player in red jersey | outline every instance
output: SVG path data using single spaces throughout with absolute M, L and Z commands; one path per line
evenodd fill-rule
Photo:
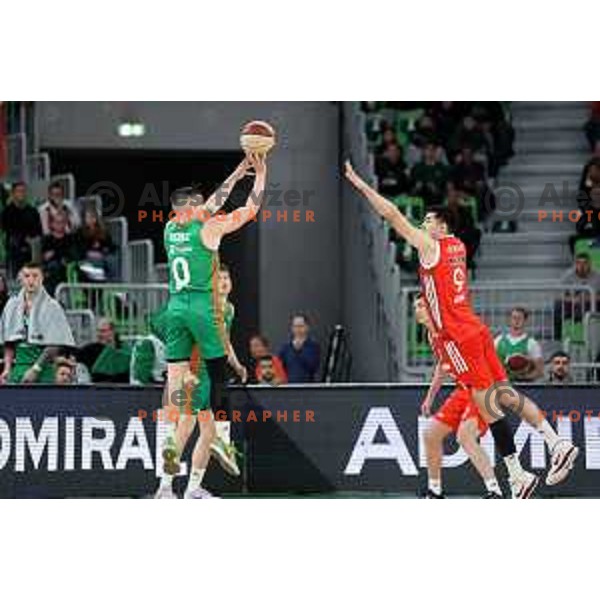
M 478 441 L 488 431 L 488 426 L 481 416 L 471 397 L 471 390 L 457 382 L 456 387 L 433 416 L 425 433 L 424 438 L 427 459 L 428 483 L 426 498 L 433 499 L 444 498 L 442 491 L 442 477 L 443 442 L 448 435 L 454 432 L 457 440 L 482 478 L 487 491 L 484 498 L 489 499 L 502 499 L 502 493 L 488 456 Z M 421 407 L 422 416 L 430 417 L 432 405 L 444 381 L 448 377 L 456 381 L 457 373 L 448 352 L 447 345 L 449 341 L 435 331 L 423 299 L 419 294 L 414 303 L 415 320 L 427 328 L 430 344 L 437 361 L 431 383 Z
M 458 381 L 472 389 L 473 398 L 482 416 L 489 425 L 497 447 L 509 471 L 511 488 L 515 497 L 528 497 L 538 483 L 536 476 L 524 470 L 520 464 L 511 430 L 503 411 L 504 407 L 518 410 L 519 416 L 537 429 L 544 438 L 551 456 L 551 463 L 546 479 L 546 485 L 555 485 L 567 477 L 580 450 L 570 442 L 559 437 L 538 408 L 531 400 L 510 386 L 496 353 L 491 333 L 472 310 L 469 300 L 465 248 L 461 241 L 450 234 L 450 217 L 445 209 L 429 209 L 420 228 L 413 226 L 394 204 L 379 194 L 356 174 L 351 164 L 346 162 L 346 177 L 358 191 L 365 196 L 375 211 L 387 221 L 403 239 L 417 249 L 421 266 L 420 280 L 427 308 L 437 332 L 443 332 L 450 342 L 450 356 L 457 369 Z

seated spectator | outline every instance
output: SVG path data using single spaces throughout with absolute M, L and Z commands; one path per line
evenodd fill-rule
M 534 381 L 544 375 L 544 363 L 541 345 L 526 331 L 525 327 L 529 312 L 523 307 L 516 307 L 511 310 L 509 330 L 495 338 L 495 346 L 500 359 L 507 369 L 507 373 L 511 381 Z
M 307 317 L 303 314 L 295 314 L 292 319 L 290 340 L 282 346 L 279 352 L 279 356 L 287 373 L 289 383 L 307 383 L 314 382 L 320 365 L 320 347 L 318 343 L 309 337 L 310 325 Z
M 76 345 L 64 311 L 60 304 L 48 294 L 43 285 L 43 272 L 38 264 L 27 264 L 20 270 L 19 277 L 21 288 L 19 294 L 10 298 L 3 311 L 0 323 L 0 344 L 4 344 L 4 369 L 0 377 L 0 383 L 52 383 L 54 379 L 54 359 L 67 348 L 72 348 Z
M 548 382 L 557 384 L 558 383 L 571 383 L 573 380 L 570 371 L 571 358 L 565 351 L 557 351 L 550 357 L 550 370 L 548 378 Z
M 260 384 L 267 384 L 275 386 L 281 385 L 286 383 L 285 379 L 278 375 L 274 363 L 275 356 L 267 355 L 259 358 L 257 366 L 257 382 Z
M 250 338 L 249 347 L 250 356 L 255 366 L 253 380 L 257 382 L 261 380 L 262 376 L 262 369 L 260 359 L 266 357 L 270 356 L 271 358 L 276 379 L 283 383 L 287 383 L 287 374 L 279 357 L 271 354 L 269 341 L 262 335 L 256 334 Z
M 595 156 L 586 164 L 583 170 L 580 182 L 578 194 L 578 201 L 579 207 L 582 212 L 581 216 L 576 225 L 576 234 L 570 238 L 569 243 L 572 251 L 574 251 L 575 244 L 578 239 L 585 238 L 594 238 L 600 236 L 600 156 Z
M 378 178 L 380 192 L 385 195 L 390 197 L 397 196 L 406 192 L 409 190 L 409 180 L 406 171 L 406 165 L 403 158 L 403 149 L 396 143 L 391 143 L 387 147 L 383 154 L 376 159 L 375 164 L 375 171 Z
M 505 165 L 509 159 L 513 156 L 514 131 L 511 124 L 506 120 L 504 110 L 501 102 L 495 101 L 491 102 L 474 102 L 472 108 L 472 113 L 474 117 L 479 124 L 487 142 L 490 152 L 489 170 L 490 176 L 495 177 L 500 166 Z
M 58 284 L 67 281 L 67 265 L 77 259 L 77 251 L 76 242 L 73 235 L 67 232 L 68 226 L 66 215 L 58 212 L 53 219 L 51 224 L 50 233 L 42 238 L 41 248 L 43 264 L 46 277 L 45 276 L 46 287 L 49 293 L 53 295 Z
M 448 182 L 446 189 L 446 201 L 448 210 L 452 218 L 452 229 L 454 234 L 465 244 L 467 255 L 467 268 L 474 268 L 474 258 L 480 243 L 482 233 L 476 226 L 471 210 L 465 204 L 465 192 L 452 182 Z
M 86 366 L 94 383 L 102 382 L 117 383 L 129 383 L 130 375 L 131 352 L 121 342 L 112 322 L 106 318 L 101 318 L 97 325 L 97 341 L 87 345 L 80 349 L 78 355 L 78 360 Z
M 423 148 L 427 144 L 439 145 L 441 140 L 436 130 L 436 124 L 431 115 L 425 113 L 417 122 L 415 128 L 410 137 L 411 139 L 411 144 L 419 148 Z
M 115 247 L 109 233 L 94 208 L 89 208 L 85 210 L 84 223 L 76 235 L 76 241 L 79 252 L 80 267 L 80 273 L 84 281 L 99 282 L 110 280 L 114 275 Z
M 15 279 L 23 265 L 32 261 L 39 247 L 42 230 L 38 211 L 27 203 L 27 189 L 24 182 L 17 182 L 12 187 L 10 200 L 1 216 L 1 225 L 6 234 L 7 263 L 9 278 Z
M 64 198 L 64 191 L 62 185 L 58 183 L 51 183 L 48 188 L 48 198 L 39 208 L 39 212 L 42 228 L 43 235 L 49 235 L 53 226 L 53 220 L 60 215 L 66 219 L 66 229 L 67 233 L 72 233 L 80 226 L 80 218 L 77 210 L 73 202 Z
M 562 337 L 563 320 L 571 320 L 581 322 L 585 313 L 592 310 L 590 295 L 582 291 L 573 293 L 565 292 L 562 298 L 556 300 L 554 304 L 554 337 L 559 341 Z M 577 286 L 589 286 L 599 295 L 596 299 L 596 311 L 600 308 L 600 274 L 592 269 L 589 254 L 581 253 L 575 256 L 575 264 L 564 273 L 560 280 L 561 284 Z
M 585 127 L 586 136 L 591 150 L 596 153 L 599 149 L 600 137 L 600 101 L 595 101 L 591 103 L 590 118 Z
M 376 154 L 381 155 L 385 152 L 389 145 L 394 144 L 398 144 L 396 134 L 393 128 L 388 125 L 384 125 L 382 129 L 382 133 L 381 142 L 378 148 Z
M 448 167 L 440 161 L 440 148 L 432 144 L 426 144 L 424 148 L 422 161 L 416 164 L 411 171 L 412 193 L 425 199 L 426 204 L 431 204 L 440 200 L 443 196 L 448 176 Z
M 461 120 L 464 112 L 460 102 L 446 101 L 435 102 L 430 113 L 436 125 L 436 130 L 439 136 L 439 141 L 444 147 L 448 147 L 452 137 L 456 129 L 458 124 Z
M 477 122 L 472 115 L 468 114 L 463 118 L 462 123 L 458 126 L 451 139 L 449 145 L 449 149 L 452 154 L 456 154 L 462 149 L 466 147 L 470 148 L 474 154 L 482 157 L 486 157 L 488 152 L 488 146 L 485 136 Z
M 455 162 L 451 172 L 452 179 L 457 185 L 460 188 L 470 195 L 475 196 L 479 196 L 485 179 L 485 166 L 474 160 L 471 148 L 465 147 L 458 152 L 455 158 Z
M 130 381 L 131 385 L 163 384 L 166 380 L 167 365 L 166 356 L 166 336 L 167 314 L 165 306 L 150 317 L 149 322 L 149 334 L 135 342 L 131 355 L 130 372 Z
M 60 357 L 55 362 L 55 372 L 54 383 L 57 385 L 69 385 L 76 382 L 76 374 L 75 372 L 76 364 L 68 358 Z

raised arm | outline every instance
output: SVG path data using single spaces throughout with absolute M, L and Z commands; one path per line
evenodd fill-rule
M 253 219 L 259 211 L 265 195 L 266 175 L 267 169 L 264 155 L 248 155 L 249 164 L 255 169 L 255 180 L 254 185 L 245 205 L 227 214 L 218 214 L 208 219 L 201 232 L 202 240 L 207 247 L 213 249 L 217 249 L 223 236 L 233 232 L 239 229 L 249 221 Z
M 350 162 L 346 160 L 345 167 L 345 176 L 350 182 L 369 202 L 375 211 L 388 222 L 403 239 L 416 248 L 422 256 L 427 257 L 431 255 L 435 250 L 434 245 L 434 240 L 424 231 L 412 225 L 409 221 L 394 204 L 382 196 L 362 179 L 354 170 Z
M 221 185 L 209 198 L 205 203 L 204 207 L 211 215 L 222 209 L 228 199 L 231 192 L 237 183 L 239 181 L 246 176 L 250 164 L 246 156 L 242 161 L 230 175 Z

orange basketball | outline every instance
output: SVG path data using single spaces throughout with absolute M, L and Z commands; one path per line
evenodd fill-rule
M 242 129 L 240 139 L 240 143 L 243 150 L 248 153 L 266 154 L 275 144 L 275 130 L 269 123 L 262 121 L 252 121 L 245 124 Z

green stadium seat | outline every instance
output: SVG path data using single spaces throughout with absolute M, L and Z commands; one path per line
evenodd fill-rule
M 583 322 L 575 322 L 570 320 L 563 323 L 562 329 L 562 333 L 563 341 L 568 341 L 573 344 L 583 344 L 585 341 L 585 334 L 584 329 Z

